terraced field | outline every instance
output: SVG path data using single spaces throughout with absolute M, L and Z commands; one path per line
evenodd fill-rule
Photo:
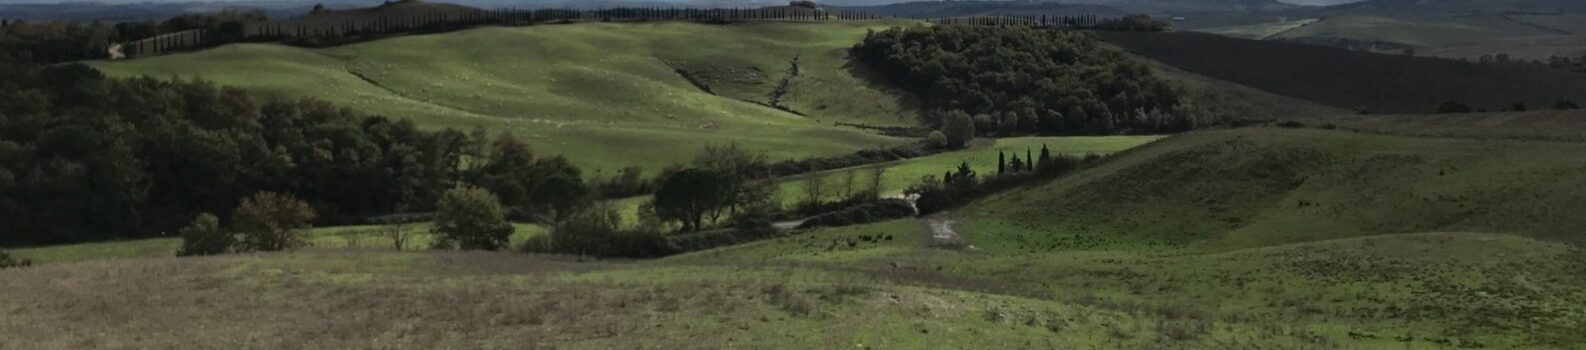
M 913 125 L 908 99 L 866 79 L 869 73 L 848 63 L 845 51 L 868 30 L 898 24 L 887 22 L 809 24 L 793 23 L 757 23 L 714 25 L 669 22 L 630 24 L 594 23 L 521 27 L 488 27 L 444 34 L 408 36 L 324 49 L 308 49 L 269 44 L 238 44 L 193 53 L 93 64 L 110 75 L 199 78 L 284 98 L 315 97 L 369 113 L 412 119 L 427 127 L 484 128 L 517 133 L 544 154 L 563 154 L 593 174 L 633 165 L 654 169 L 685 158 L 707 143 L 735 143 L 766 150 L 777 159 L 832 155 L 904 142 L 858 129 L 832 126 L 837 122 L 884 126 Z

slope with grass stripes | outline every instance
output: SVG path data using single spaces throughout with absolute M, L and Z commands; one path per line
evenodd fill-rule
M 684 158 L 705 144 L 734 142 L 769 151 L 775 159 L 831 155 L 903 142 L 861 130 L 831 126 L 836 122 L 891 126 L 913 125 L 907 98 L 866 80 L 867 72 L 848 63 L 845 51 L 869 29 L 895 24 L 886 22 L 810 24 L 772 23 L 713 25 L 687 23 L 585 24 L 482 28 L 443 34 L 408 36 L 324 49 L 308 49 L 269 44 L 237 44 L 200 52 L 116 62 L 94 63 L 110 75 L 200 78 L 285 98 L 316 97 L 369 113 L 416 120 L 423 126 L 509 130 L 527 139 L 541 154 L 560 154 L 595 172 L 636 165 L 654 169 Z M 775 104 L 793 112 L 770 107 L 773 90 L 785 84 Z M 717 76 L 720 80 L 694 79 L 690 76 Z M 788 73 L 795 62 L 798 75 Z
M 1429 232 L 1475 232 L 1504 233 L 1572 243 L 1586 243 L 1586 218 L 1570 209 L 1586 207 L 1586 193 L 1577 185 L 1586 181 L 1586 145 L 1558 142 L 1416 138 L 1309 129 L 1275 129 L 1253 128 L 1187 134 L 1130 151 L 1092 169 L 1033 188 L 999 194 L 959 212 L 973 243 L 995 249 L 1035 251 L 1075 248 L 1146 246 L 1196 246 L 1216 249 L 1245 248 L 1372 235 Z

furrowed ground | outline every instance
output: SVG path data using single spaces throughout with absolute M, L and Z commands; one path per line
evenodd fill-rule
M 876 22 L 818 24 L 752 23 L 725 25 L 661 22 L 616 24 L 598 23 L 520 27 L 488 27 L 443 34 L 408 36 L 322 49 L 309 49 L 270 44 L 236 44 L 199 52 L 93 64 L 110 75 L 197 78 L 278 97 L 314 97 L 371 114 L 413 119 L 423 126 L 509 130 L 521 136 L 543 154 L 564 155 L 594 175 L 632 165 L 655 169 L 683 160 L 708 143 L 736 143 L 767 151 L 775 159 L 839 155 L 857 150 L 898 144 L 906 141 L 855 128 L 833 126 L 838 122 L 877 126 L 907 126 L 916 124 L 909 99 L 869 80 L 868 72 L 849 63 L 846 50 L 871 30 L 900 23 Z
M 750 347 L 813 348 L 986 348 L 1269 348 L 1314 349 L 1576 348 L 1586 314 L 1586 256 L 1573 246 L 1586 223 L 1566 208 L 1579 208 L 1584 145 L 1558 142 L 1421 138 L 1364 134 L 1335 130 L 1255 128 L 1191 133 L 1153 142 L 1048 183 L 1021 187 L 967 205 L 949 214 L 972 248 L 951 250 L 933 248 L 924 224 L 914 219 L 809 231 L 777 239 L 653 260 L 629 262 L 577 262 L 566 258 L 505 253 L 383 252 L 366 249 L 312 249 L 298 252 L 189 259 L 160 258 L 68 263 L 0 271 L 0 280 L 30 288 L 0 290 L 0 333 L 16 348 L 63 347 L 181 348 L 193 344 L 222 344 L 240 347 L 292 347 L 310 344 L 358 348 L 506 347 L 604 348 Z M 74 335 L 55 339 L 23 336 L 49 333 Z M 101 332 L 63 332 L 88 326 Z

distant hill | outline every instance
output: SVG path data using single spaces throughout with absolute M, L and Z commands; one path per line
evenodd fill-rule
M 1553 12 L 1586 13 L 1586 1 L 1574 0 L 1372 0 L 1315 9 L 1310 12 L 1322 15 L 1353 14 L 1360 15 L 1392 15 L 1413 16 L 1443 14 L 1481 12 L 1491 13 L 1508 12 Z
M 1089 14 L 1108 16 L 1120 16 L 1128 13 L 1111 7 L 1089 4 L 1073 4 L 1053 2 L 1003 1 L 916 1 L 873 6 L 836 7 L 846 10 L 861 11 L 885 15 L 920 18 L 958 17 L 1003 15 L 1038 16 L 1043 15 L 1056 16 Z
M 1564 73 L 1541 65 L 1525 64 L 1482 64 L 1443 59 L 1378 54 L 1283 42 L 1238 39 L 1203 33 L 1179 32 L 1154 34 L 1144 33 L 1098 32 L 1104 40 L 1141 55 L 1195 73 L 1248 86 L 1278 94 L 1333 106 L 1379 113 L 1428 113 L 1444 102 L 1461 102 L 1476 108 L 1499 110 L 1519 101 L 1532 108 L 1549 107 L 1560 100 L 1582 99 L 1581 91 L 1586 91 L 1586 75 Z

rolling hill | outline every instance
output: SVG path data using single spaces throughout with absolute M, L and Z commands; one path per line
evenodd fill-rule
M 972 247 L 962 250 L 934 249 L 927 226 L 914 219 L 809 231 L 769 240 L 655 260 L 624 262 L 578 262 L 566 257 L 470 252 L 383 252 L 364 249 L 313 249 L 295 252 L 184 259 L 165 258 L 78 262 L 0 271 L 0 281 L 31 288 L 0 289 L 0 334 L 21 348 L 116 346 L 184 348 L 199 344 L 270 348 L 316 345 L 393 348 L 502 347 L 613 348 L 641 347 L 872 348 L 1094 347 L 1195 349 L 1212 347 L 1397 349 L 1476 348 L 1568 349 L 1581 343 L 1581 315 L 1586 315 L 1586 259 L 1575 245 L 1586 222 L 1566 208 L 1579 208 L 1583 145 L 1570 143 L 1400 137 L 1327 130 L 1250 128 L 1190 133 L 1155 142 L 1045 184 L 1020 188 L 970 204 L 949 216 Z M 101 330 L 60 337 L 25 337 L 78 327 Z
M 1377 54 L 1284 42 L 1239 39 L 1201 33 L 1180 32 L 1156 34 L 1140 33 L 1098 32 L 1102 39 L 1140 55 L 1194 73 L 1286 96 L 1333 106 L 1375 113 L 1430 113 L 1441 103 L 1453 101 L 1484 109 L 1499 110 L 1518 102 L 1534 107 L 1551 106 L 1559 100 L 1586 100 L 1586 75 L 1569 74 L 1540 65 L 1508 64 L 1481 64 L 1442 59 Z
M 982 248 L 1043 250 L 1114 246 L 1189 246 L 1237 249 L 1373 235 L 1428 232 L 1478 232 L 1505 233 L 1563 242 L 1586 243 L 1586 219 L 1561 209 L 1586 205 L 1573 184 L 1583 180 L 1586 160 L 1571 155 L 1586 152 L 1586 145 L 1560 142 L 1418 138 L 1308 129 L 1256 129 L 1191 133 L 1126 152 L 1109 163 L 1040 187 L 997 195 L 958 213 L 975 230 L 987 232 Z
M 408 36 L 324 49 L 308 49 L 269 44 L 238 44 L 192 53 L 93 64 L 110 75 L 199 78 L 283 98 L 314 97 L 370 113 L 417 120 L 421 126 L 510 130 L 528 141 L 541 153 L 565 155 L 588 171 L 597 172 L 633 165 L 655 169 L 686 158 L 707 143 L 735 142 L 767 151 L 776 159 L 844 154 L 859 149 L 896 144 L 904 140 L 874 135 L 858 129 L 830 126 L 836 122 L 884 126 L 906 126 L 915 123 L 907 98 L 865 78 L 868 73 L 848 63 L 845 50 L 871 29 L 892 25 L 888 22 L 819 24 L 753 23 L 723 26 L 683 23 L 606 24 L 598 23 L 520 27 L 489 27 L 444 34 Z M 788 89 L 776 99 L 786 110 L 768 107 L 772 91 L 786 78 Z M 799 66 L 797 77 L 786 74 L 794 63 Z M 690 82 L 690 76 L 717 77 Z

